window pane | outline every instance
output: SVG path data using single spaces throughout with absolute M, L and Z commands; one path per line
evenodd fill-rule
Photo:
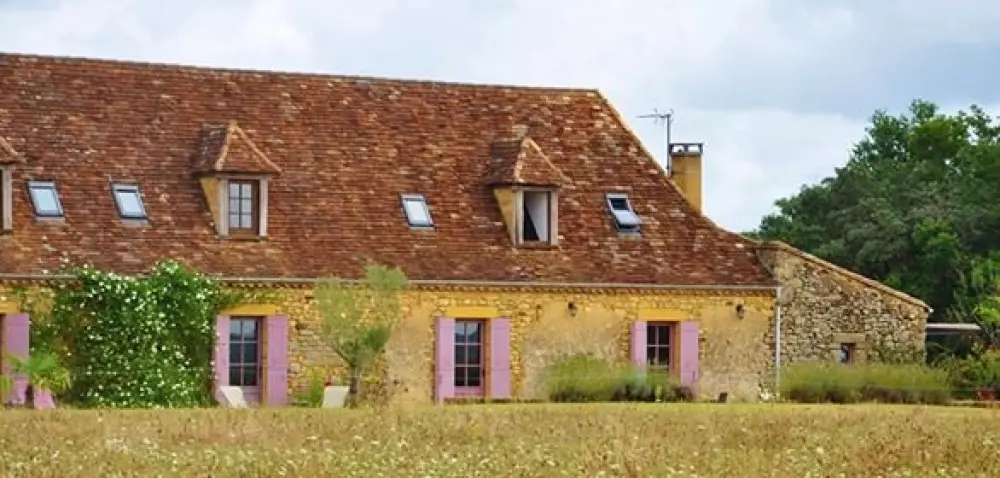
M 641 221 L 639 220 L 638 216 L 631 211 L 625 210 L 614 210 L 613 213 L 616 219 L 617 223 L 621 226 L 632 227 L 639 225 Z
M 255 365 L 259 363 L 258 354 L 258 344 L 255 342 L 251 343 L 247 343 L 243 345 L 243 363 L 248 364 L 253 364 Z
M 653 346 L 648 346 L 647 349 L 647 363 L 651 364 L 655 364 L 656 362 L 657 347 Z
M 254 366 L 246 366 L 242 368 L 243 373 L 242 374 L 243 380 L 241 386 L 258 386 L 257 373 L 257 368 Z
M 234 365 L 242 363 L 241 350 L 241 346 L 238 344 L 229 344 L 229 357 L 230 365 Z
M 242 335 L 244 340 L 249 341 L 257 341 L 258 333 L 258 322 L 255 320 L 241 320 L 242 324 Z
M 468 363 L 476 365 L 481 365 L 481 347 L 478 345 L 472 345 L 467 347 L 466 356 Z
M 459 344 L 454 347 L 455 361 L 455 365 L 465 365 L 467 362 L 466 346 Z
M 238 229 L 240 222 L 240 216 L 238 212 L 230 212 L 229 217 L 229 222 L 232 227 L 237 227 Z
M 229 366 L 229 381 L 228 385 L 234 386 L 238 386 L 242 385 L 241 380 L 241 367 L 237 366 Z
M 229 211 L 232 215 L 232 213 L 237 213 L 237 215 L 240 211 L 240 200 L 237 198 L 230 198 L 229 201 Z
M 238 320 L 231 320 L 229 324 L 230 343 L 237 341 L 241 340 L 241 322 Z
M 244 184 L 241 184 L 241 198 L 247 199 L 252 197 L 252 188 L 251 184 L 246 183 L 242 183 Z
M 466 381 L 465 379 L 466 373 L 466 369 L 463 367 L 456 367 L 454 370 L 454 386 L 465 386 Z
M 404 206 L 407 217 L 410 224 L 419 225 L 429 225 L 431 222 L 428 210 L 424 201 L 420 199 L 406 199 L 404 202 Z
M 481 367 L 468 367 L 467 370 L 467 386 L 473 387 L 477 387 L 481 385 L 480 375 L 481 371 Z
M 481 343 L 481 330 L 482 328 L 481 323 L 470 323 L 468 329 L 468 333 L 467 335 L 469 344 L 470 343 L 478 344 Z
M 237 183 L 230 182 L 229 187 L 229 195 L 231 198 L 234 197 L 238 197 L 240 193 L 240 185 L 241 184 Z
M 240 216 L 239 228 L 248 229 L 252 227 L 252 216 L 249 214 L 244 214 Z
M 140 197 L 138 192 L 134 190 L 120 190 L 115 193 L 116 199 L 120 208 L 122 215 L 131 217 L 144 216 L 144 213 Z
M 252 212 L 252 203 L 251 199 L 247 198 L 245 198 L 241 200 L 241 207 L 240 212 L 246 214 Z
M 628 203 L 627 199 L 623 198 L 609 198 L 609 203 L 614 211 L 621 210 L 627 211 L 630 209 Z
M 455 327 L 455 333 L 454 342 L 457 344 L 461 343 L 462 344 L 466 343 L 467 339 L 466 334 L 466 328 L 467 322 L 456 322 Z
M 36 207 L 36 212 L 42 214 L 58 214 L 59 212 L 58 199 L 57 201 L 55 190 L 47 187 L 35 187 L 30 190 Z
M 659 325 L 654 327 L 655 333 L 653 344 L 661 346 L 668 346 L 670 343 L 670 330 L 669 326 Z

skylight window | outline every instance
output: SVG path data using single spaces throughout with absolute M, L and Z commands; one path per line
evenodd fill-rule
M 40 217 L 51 217 L 55 218 L 64 216 L 59 196 L 54 182 L 48 181 L 29 181 L 28 186 L 31 198 L 36 215 Z
M 627 195 L 623 194 L 612 193 L 607 195 L 607 201 L 611 212 L 615 219 L 618 230 L 624 232 L 638 232 L 639 228 L 642 223 L 641 219 L 634 212 L 628 199 Z
M 114 196 L 120 216 L 126 219 L 144 219 L 147 217 L 139 190 L 138 185 L 126 184 L 116 184 L 112 186 Z
M 404 210 L 408 223 L 412 227 L 433 227 L 433 222 L 427 205 L 424 196 L 420 194 L 403 194 L 402 199 Z

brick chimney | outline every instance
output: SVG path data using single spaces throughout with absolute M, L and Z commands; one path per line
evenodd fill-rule
M 701 212 L 702 208 L 702 159 L 703 143 L 670 143 L 671 169 L 671 179 L 681 191 L 685 197 L 697 211 Z

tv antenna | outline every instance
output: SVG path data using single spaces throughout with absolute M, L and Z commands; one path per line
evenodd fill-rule
M 667 171 L 672 173 L 672 164 L 670 151 L 671 127 L 674 116 L 674 110 L 670 108 L 667 112 L 661 113 L 658 109 L 654 108 L 653 113 L 650 114 L 640 115 L 639 118 L 648 119 L 653 119 L 655 125 L 658 123 L 664 125 L 664 132 L 663 145 Z

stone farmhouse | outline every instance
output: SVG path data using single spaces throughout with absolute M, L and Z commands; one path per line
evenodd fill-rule
M 469 84 L 214 68 L 0 53 L 0 315 L 4 353 L 25 355 L 31 319 L 8 293 L 13 287 L 52 287 L 54 272 L 66 261 L 124 273 L 142 273 L 159 259 L 172 258 L 236 287 L 268 288 L 282 297 L 279 304 L 243 304 L 218 316 L 216 385 L 241 386 L 248 397 L 264 405 L 283 406 L 310 371 L 337 366 L 333 353 L 323 343 L 313 293 L 317 277 L 360 277 L 366 258 L 402 268 L 415 286 L 404 297 L 406 315 L 388 346 L 386 379 L 402 384 L 392 401 L 429 404 L 458 398 L 539 399 L 541 374 L 546 364 L 565 354 L 584 353 L 666 369 L 706 399 L 726 391 L 732 399 L 754 400 L 770 385 L 776 363 L 811 358 L 858 362 L 876 342 L 922 346 L 929 309 L 920 301 L 782 244 L 757 242 L 719 227 L 702 213 L 702 143 L 673 143 L 670 170 L 655 161 L 613 106 L 598 90 Z

